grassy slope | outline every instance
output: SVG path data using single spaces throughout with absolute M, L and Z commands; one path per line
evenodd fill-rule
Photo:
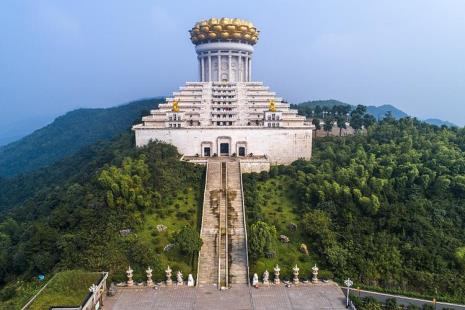
M 89 292 L 89 287 L 93 284 L 97 282 L 101 275 L 100 273 L 74 270 L 67 270 L 59 273 L 52 279 L 48 285 L 39 295 L 29 308 L 31 310 L 38 310 L 47 309 L 52 306 L 75 306 L 80 305 Z
M 298 224 L 298 220 L 294 211 L 293 190 L 288 185 L 288 177 L 284 176 L 280 176 L 269 180 L 260 182 L 257 187 L 259 194 L 259 204 L 261 207 L 260 215 L 266 223 L 275 225 L 278 235 L 284 234 L 290 238 L 290 242 L 288 244 L 279 242 L 277 246 L 276 256 L 272 258 L 260 258 L 255 262 L 251 262 L 251 274 L 256 273 L 260 275 L 267 269 L 272 274 L 273 267 L 278 263 L 281 269 L 282 279 L 290 279 L 292 272 L 292 268 L 295 264 L 299 265 L 301 278 L 309 278 L 311 273 L 311 267 L 317 262 L 315 257 L 311 251 L 311 245 L 307 244 L 309 251 L 308 256 L 300 252 L 299 248 L 303 241 L 300 228 L 297 224 L 297 230 L 293 231 L 289 226 L 290 223 Z M 247 188 L 244 188 L 245 194 L 247 196 Z

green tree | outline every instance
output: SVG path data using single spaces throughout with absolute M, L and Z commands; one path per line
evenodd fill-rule
M 330 117 L 326 117 L 324 120 L 324 123 L 323 128 L 326 133 L 327 137 L 329 134 L 332 130 L 334 124 L 334 120 Z
M 200 251 L 201 247 L 203 243 L 198 232 L 190 226 L 186 225 L 179 231 L 175 234 L 174 238 L 174 242 L 176 246 L 182 253 L 186 254 L 191 255 L 199 251 Z
M 265 253 L 274 251 L 274 246 L 276 241 L 277 235 L 276 229 L 274 225 L 270 225 L 262 221 L 258 221 L 251 225 L 249 235 L 249 251 L 252 258 L 256 259 L 265 255 Z

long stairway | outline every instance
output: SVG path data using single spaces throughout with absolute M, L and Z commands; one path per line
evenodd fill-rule
M 229 280 L 231 284 L 248 284 L 247 261 L 246 230 L 244 221 L 242 189 L 241 184 L 240 165 L 238 161 L 227 162 L 227 166 L 228 206 L 228 230 L 229 250 L 230 276 Z
M 198 277 L 197 281 L 199 285 L 210 284 L 216 284 L 218 281 L 218 257 L 217 253 L 218 249 L 219 210 L 219 199 L 220 194 L 219 190 L 221 185 L 221 163 L 218 161 L 209 161 L 207 171 L 206 184 L 204 196 L 201 233 L 201 238 L 203 242 L 199 257 Z
M 240 166 L 239 162 L 228 159 L 210 159 L 208 162 L 206 184 L 204 196 L 202 221 L 201 236 L 203 243 L 199 256 L 198 281 L 199 286 L 214 285 L 218 288 L 227 287 L 231 284 L 248 284 L 247 259 L 246 232 L 242 202 L 243 200 L 241 187 Z

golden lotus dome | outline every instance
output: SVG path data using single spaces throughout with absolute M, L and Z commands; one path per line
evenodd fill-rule
M 189 31 L 191 40 L 196 45 L 216 40 L 225 41 L 238 41 L 253 45 L 258 41 L 259 31 L 251 22 L 235 18 L 209 18 L 211 19 L 201 21 L 196 23 L 193 28 Z

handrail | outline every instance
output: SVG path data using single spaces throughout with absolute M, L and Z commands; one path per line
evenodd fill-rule
M 229 277 L 229 273 L 228 266 L 229 268 L 228 257 L 228 210 L 229 206 L 228 193 L 228 165 L 226 161 L 225 168 L 225 287 L 228 287 Z
M 220 191 L 219 190 L 220 195 L 218 197 L 218 232 L 217 247 L 218 269 L 218 277 L 217 288 L 221 290 L 221 238 L 222 233 L 221 226 L 222 228 L 221 217 L 221 204 L 223 188 L 223 168 L 222 161 L 220 161 Z
M 250 278 L 249 267 L 248 248 L 247 225 L 244 198 L 243 184 L 242 171 L 241 163 L 239 160 L 239 167 L 240 181 L 240 185 L 242 200 L 242 206 L 244 226 L 245 238 L 246 257 L 247 277 L 247 283 L 250 287 Z
M 202 236 L 203 230 L 203 222 L 205 218 L 205 214 L 204 216 L 205 210 L 205 204 L 207 192 L 208 176 L 208 171 L 209 163 L 207 159 L 207 161 L 205 177 L 204 194 L 202 206 L 202 218 L 201 223 L 200 236 Z M 200 255 L 201 249 L 198 253 L 197 272 L 196 286 L 200 285 L 199 284 L 200 268 Z
M 48 285 L 55 277 L 57 274 L 56 272 L 44 285 L 27 303 L 20 309 L 22 310 L 27 309 L 37 297 Z

